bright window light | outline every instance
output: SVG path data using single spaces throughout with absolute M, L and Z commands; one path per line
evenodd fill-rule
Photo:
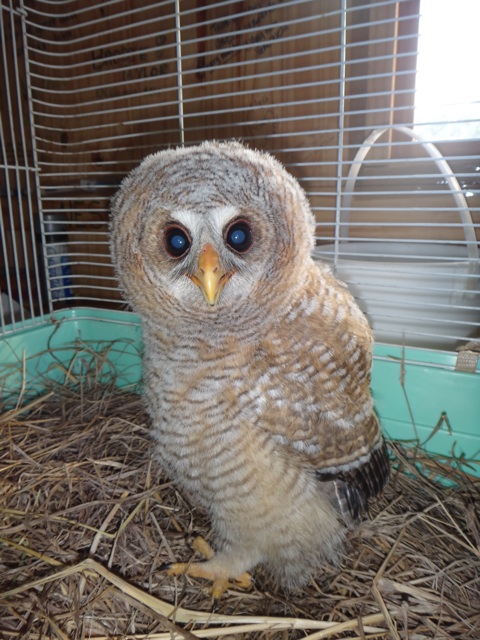
M 455 140 L 480 138 L 480 78 L 478 56 L 480 33 L 480 0 L 420 0 L 420 13 L 414 122 L 416 131 L 426 140 Z

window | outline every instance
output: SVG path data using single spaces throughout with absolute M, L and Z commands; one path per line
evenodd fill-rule
M 436 141 L 461 140 L 480 138 L 480 83 L 478 77 L 478 27 L 480 23 L 480 2 L 476 0 L 420 0 L 420 11 L 414 116 L 415 130 L 425 139 Z

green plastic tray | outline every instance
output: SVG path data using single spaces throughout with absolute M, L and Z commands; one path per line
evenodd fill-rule
M 456 458 L 455 464 L 471 461 L 464 467 L 467 472 L 480 476 L 480 366 L 475 374 L 455 371 L 456 354 L 444 352 L 376 344 L 372 380 L 372 389 L 377 411 L 385 431 L 393 439 L 419 442 L 430 452 Z M 62 385 L 75 378 L 93 366 L 102 380 L 109 381 L 115 374 L 115 385 L 124 388 L 140 388 L 142 341 L 141 326 L 138 318 L 133 313 L 84 308 L 55 312 L 47 322 L 32 321 L 22 328 L 0 338 L 0 389 L 4 406 L 15 406 L 21 394 L 23 403 L 31 396 L 41 394 L 52 381 Z

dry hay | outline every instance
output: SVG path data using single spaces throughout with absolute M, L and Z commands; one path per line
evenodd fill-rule
M 59 386 L 29 406 L 5 412 L 0 419 L 1 435 L 0 628 L 1 638 L 265 638 L 326 638 L 462 639 L 480 639 L 480 551 L 479 507 L 480 481 L 453 469 L 448 461 L 433 460 L 422 453 L 391 444 L 396 469 L 384 496 L 372 508 L 371 519 L 349 535 L 345 560 L 341 569 L 325 567 L 303 591 L 289 595 L 279 590 L 257 569 L 255 589 L 247 593 L 231 590 L 221 600 L 217 614 L 211 614 L 211 601 L 200 580 L 168 577 L 158 569 L 168 560 L 184 560 L 192 555 L 188 545 L 196 531 L 208 537 L 208 523 L 204 514 L 187 502 L 151 459 L 148 423 L 140 396 L 87 380 L 72 387 Z M 449 477 L 450 487 L 437 485 L 432 476 Z

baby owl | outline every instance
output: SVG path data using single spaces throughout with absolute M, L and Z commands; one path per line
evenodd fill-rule
M 389 476 L 388 457 L 369 389 L 373 339 L 368 323 L 345 286 L 336 280 L 327 266 L 313 261 L 314 221 L 306 196 L 295 179 L 271 156 L 236 143 L 205 142 L 199 146 L 167 150 L 148 156 L 124 181 L 112 202 L 111 243 L 113 259 L 123 293 L 142 320 L 144 340 L 144 371 L 146 402 L 152 419 L 157 458 L 178 486 L 210 513 L 216 552 L 205 546 L 206 561 L 187 565 L 180 563 L 169 566 L 170 575 L 185 572 L 212 581 L 212 592 L 217 598 L 232 581 L 245 588 L 250 582 L 249 571 L 261 562 L 286 589 L 301 586 L 321 563 L 339 561 L 345 529 L 358 523 L 370 500 L 382 490 Z

